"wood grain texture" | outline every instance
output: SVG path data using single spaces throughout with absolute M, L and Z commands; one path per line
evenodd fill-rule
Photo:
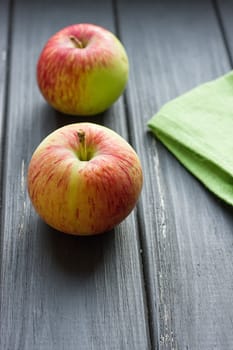
M 0 2 L 0 31 L 1 35 L 0 46 L 0 315 L 1 313 L 1 292 L 2 280 L 1 276 L 2 266 L 2 254 L 3 246 L 2 241 L 3 221 L 4 214 L 3 205 L 4 187 L 3 189 L 4 166 L 4 160 L 5 140 L 5 136 L 4 132 L 7 119 L 6 116 L 6 102 L 8 85 L 7 83 L 8 73 L 9 62 L 8 64 L 9 54 L 9 44 L 10 38 L 9 17 L 10 1 Z
M 217 0 L 215 2 L 215 6 L 216 10 L 218 13 L 219 24 L 221 29 L 226 49 L 228 51 L 229 61 L 231 67 L 233 70 L 233 43 L 232 30 L 233 26 L 232 22 L 233 12 L 233 4 L 231 0 L 225 0 L 221 1 Z
M 119 0 L 118 5 L 121 37 L 127 48 L 131 64 L 130 80 L 127 90 L 127 98 L 131 135 L 131 139 L 142 161 L 145 174 L 145 182 L 140 205 L 141 238 L 143 249 L 143 263 L 146 279 L 147 292 L 150 302 L 149 315 L 153 349 L 229 349 L 233 347 L 232 323 L 233 315 L 233 257 L 232 253 L 233 241 L 233 217 L 232 208 L 227 207 L 210 193 L 190 174 L 176 160 L 147 130 L 147 121 L 164 103 L 201 83 L 215 78 L 229 70 L 229 61 L 214 9 L 210 1 L 129 1 Z
M 66 25 L 81 22 L 93 22 L 114 31 L 114 20 L 111 1 L 55 1 L 37 1 L 17 0 L 14 7 L 10 81 L 6 136 L 5 177 L 4 222 L 2 236 L 2 276 L 0 330 L 0 348 L 6 350 L 71 350 L 75 349 L 86 350 L 135 349 L 142 350 L 150 348 L 142 273 L 140 261 L 140 246 L 138 238 L 138 227 L 134 212 L 112 232 L 98 237 L 80 238 L 66 235 L 53 231 L 39 219 L 29 202 L 26 187 L 27 166 L 33 151 L 43 137 L 59 126 L 80 120 L 59 114 L 46 105 L 38 91 L 35 78 L 35 69 L 38 56 L 47 39 L 55 32 Z M 91 120 L 113 128 L 123 136 L 128 138 L 123 99 L 120 99 L 110 110 Z
M 0 170 L 0 184 L 1 188 L 0 189 L 0 207 L 1 209 L 2 195 L 2 186 L 1 186 L 3 174 L 4 142 L 4 129 L 6 120 L 5 115 L 6 111 L 5 109 L 5 105 L 7 86 L 8 69 L 9 47 L 10 36 L 9 29 L 9 12 L 10 4 L 8 0 L 4 2 L 0 2 L 0 31 L 1 35 L 0 46 Z
M 9 21 L 8 23 L 9 15 L 9 9 L 10 5 L 9 1 L 5 1 L 0 3 L 0 29 L 1 33 L 0 48 L 0 119 L 2 123 L 2 121 L 4 117 L 3 112 L 4 114 L 5 92 L 6 86 L 7 70 L 8 46 L 10 38 L 9 31 Z M 2 132 L 2 125 L 1 123 L 1 129 L 0 129 Z

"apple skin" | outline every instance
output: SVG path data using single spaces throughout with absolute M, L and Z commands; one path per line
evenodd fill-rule
M 40 91 L 49 104 L 57 110 L 66 114 L 83 116 L 94 115 L 103 112 L 113 104 L 123 92 L 128 80 L 129 66 L 128 57 L 124 47 L 118 39 L 109 31 L 99 26 L 87 23 L 82 23 L 69 26 L 59 31 L 49 39 L 42 51 L 38 60 L 37 67 L 37 80 Z
M 89 235 L 98 234 L 110 230 L 126 218 L 135 206 L 142 188 L 143 176 L 140 161 L 136 153 L 126 140 L 111 129 L 92 123 L 75 123 L 63 127 L 53 132 L 42 141 L 35 151 L 31 159 L 28 170 L 28 192 L 33 205 L 37 212 L 45 222 L 57 230 L 74 235 Z M 87 160 L 81 160 L 83 147 L 78 135 L 81 129 L 85 134 L 85 139 Z

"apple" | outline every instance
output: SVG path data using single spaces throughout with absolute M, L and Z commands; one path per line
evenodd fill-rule
M 128 78 L 129 65 L 127 54 L 124 47 L 114 34 L 100 26 L 84 23 L 69 26 L 59 31 L 49 39 L 42 51 L 38 60 L 37 67 L 37 79 L 38 85 L 42 94 L 49 104 L 59 111 L 71 115 L 80 115 L 85 116 L 97 114 L 104 111 L 112 105 L 124 91 Z
M 57 230 L 74 235 L 85 235 L 98 234 L 110 230 L 128 216 L 135 206 L 142 188 L 143 176 L 139 158 L 130 144 L 114 131 L 106 127 L 92 123 L 86 123 L 82 122 L 68 125 L 58 129 L 47 136 L 39 145 L 32 156 L 28 169 L 28 190 L 31 201 L 38 213 L 45 222 Z

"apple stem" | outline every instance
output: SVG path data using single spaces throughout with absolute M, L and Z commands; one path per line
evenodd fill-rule
M 76 37 L 72 35 L 69 37 L 72 42 L 75 46 L 75 47 L 80 48 L 84 48 L 83 43 Z
M 78 133 L 77 131 L 80 146 L 79 150 L 80 160 L 86 161 L 87 159 L 87 154 L 86 143 L 86 139 L 84 130 L 80 129 L 79 131 L 78 129 Z

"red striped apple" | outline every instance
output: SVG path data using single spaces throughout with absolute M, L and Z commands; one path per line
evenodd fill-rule
M 91 24 L 75 24 L 67 27 L 59 31 L 48 40 L 40 55 L 37 66 L 37 77 L 38 85 L 42 94 L 49 104 L 61 112 L 72 115 L 93 115 L 102 112 L 112 105 L 118 98 L 122 94 L 128 79 L 128 73 L 129 67 L 127 54 L 121 42 L 109 31 L 101 27 Z
M 30 162 L 28 170 L 28 190 L 30 198 L 36 210 L 43 220 L 54 228 L 66 233 L 78 235 L 88 235 L 101 233 L 110 230 L 128 216 L 135 206 L 141 191 L 143 179 L 141 166 L 137 154 L 127 141 L 111 129 L 92 123 L 77 123 L 65 126 L 53 132 L 44 139 L 35 151 Z

